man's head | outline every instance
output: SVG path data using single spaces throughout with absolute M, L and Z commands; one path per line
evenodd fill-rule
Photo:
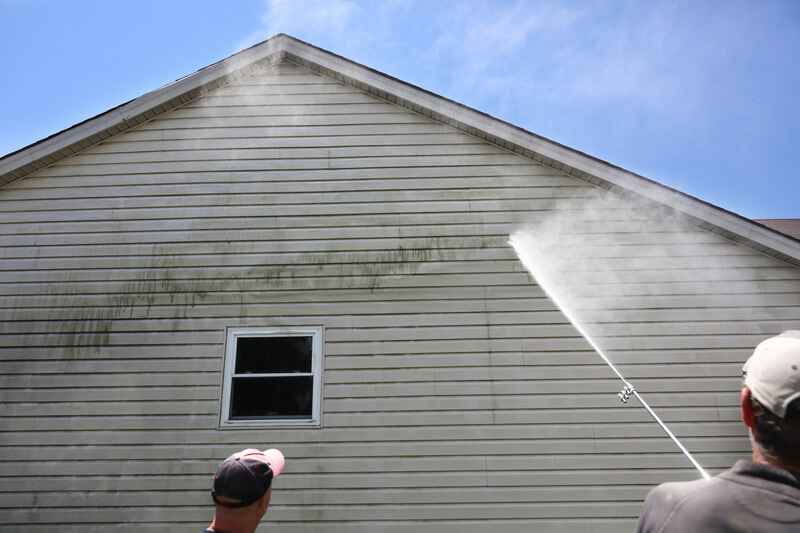
M 800 467 L 800 331 L 788 331 L 760 343 L 743 367 L 744 387 L 741 400 L 743 421 L 751 430 L 755 446 L 768 462 L 789 466 L 795 469 Z
M 279 450 L 271 449 L 263 452 L 256 449 L 246 449 L 230 456 L 219 465 L 214 476 L 212 495 L 216 508 L 213 524 L 222 529 L 233 527 L 235 531 L 245 531 L 254 529 L 266 511 L 270 500 L 272 480 L 282 472 L 284 465 L 284 456 Z

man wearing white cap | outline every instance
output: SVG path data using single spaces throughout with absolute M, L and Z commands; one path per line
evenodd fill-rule
M 271 495 L 272 480 L 282 472 L 284 465 L 284 456 L 279 450 L 271 449 L 263 452 L 256 449 L 247 449 L 232 455 L 220 464 L 214 476 L 213 489 L 211 494 L 216 506 L 212 521 L 203 533 L 253 533 L 267 510 Z
M 739 461 L 730 469 L 709 480 L 662 484 L 651 491 L 645 502 L 638 529 L 639 533 L 705 532 L 712 533 L 733 532 L 764 533 L 800 531 L 800 331 L 788 331 L 760 343 L 744 366 L 744 385 L 740 397 L 741 417 L 750 434 L 753 459 Z

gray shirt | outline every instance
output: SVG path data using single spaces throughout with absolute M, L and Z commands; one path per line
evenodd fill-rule
M 661 484 L 651 491 L 646 498 L 639 522 L 638 533 L 679 533 L 696 532 L 719 533 L 775 533 L 800 532 L 800 477 L 776 467 L 740 460 L 730 469 L 708 480 Z

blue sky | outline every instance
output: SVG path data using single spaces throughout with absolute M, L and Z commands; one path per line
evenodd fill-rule
M 705 200 L 751 218 L 800 218 L 800 172 L 796 163 L 800 150 L 800 1 L 532 1 L 455 1 L 388 0 L 383 2 L 274 0 L 214 1 L 88 0 L 0 0 L 0 61 L 4 69 L 0 86 L 0 154 L 5 154 L 212 63 L 279 31 L 289 34 Z

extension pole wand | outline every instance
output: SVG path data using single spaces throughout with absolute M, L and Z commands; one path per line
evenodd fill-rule
M 575 321 L 568 311 L 561 307 L 558 303 L 541 283 L 540 286 L 550 298 L 559 308 L 572 324 L 587 341 L 595 351 L 611 369 L 623 383 L 624 387 L 618 396 L 623 403 L 627 403 L 631 395 L 635 396 L 641 404 L 651 416 L 678 447 L 691 463 L 700 473 L 704 479 L 710 479 L 710 476 L 694 458 L 660 418 L 627 380 L 576 320 Z
M 623 383 L 624 387 L 617 397 L 625 404 L 633 394 L 645 409 L 705 479 L 710 479 L 709 475 L 693 457 L 666 425 L 608 358 L 600 347 L 594 342 L 592 338 L 566 308 L 564 308 L 549 290 L 545 281 L 547 277 L 545 272 L 540 271 L 533 262 L 528 254 L 521 253 L 523 248 L 516 235 L 512 235 L 509 242 L 516 251 L 521 261 L 534 277 L 540 287 L 581 335 Z

